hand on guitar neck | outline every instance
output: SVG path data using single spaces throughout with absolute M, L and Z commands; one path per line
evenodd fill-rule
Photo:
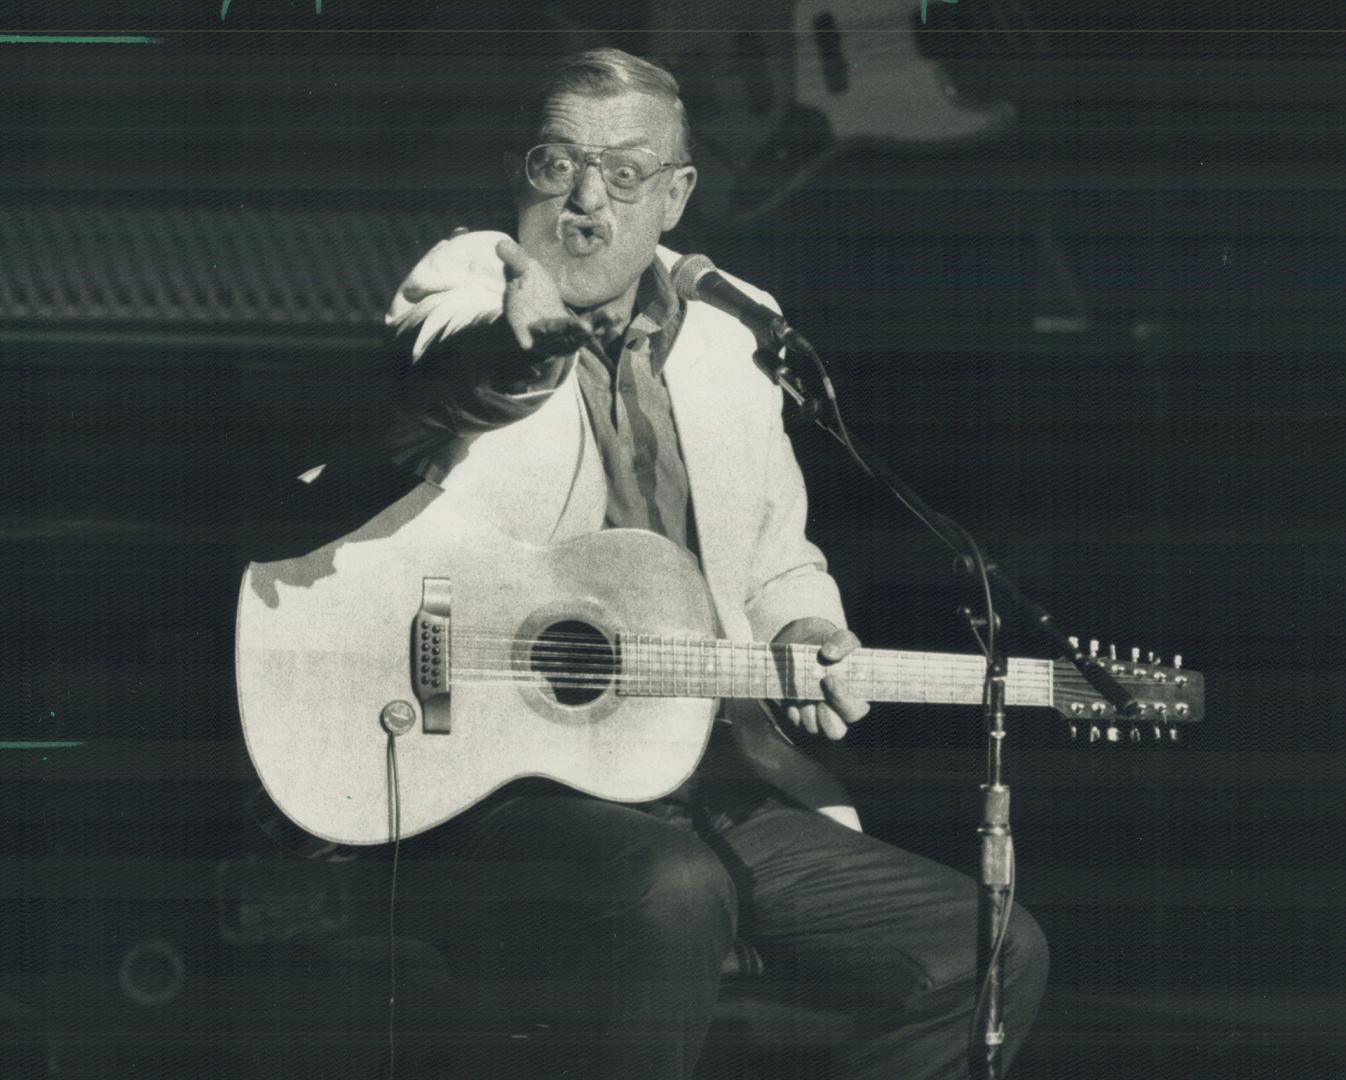
M 851 726 L 863 718 L 869 711 L 869 703 L 850 695 L 843 680 L 835 674 L 828 674 L 820 681 L 825 700 L 820 702 L 792 701 L 777 702 L 790 722 L 811 734 L 821 734 L 834 741 L 842 739 Z M 796 620 L 786 625 L 774 638 L 776 644 L 818 644 L 818 660 L 822 665 L 836 664 L 860 646 L 859 638 L 850 630 L 838 628 L 823 618 L 811 617 Z

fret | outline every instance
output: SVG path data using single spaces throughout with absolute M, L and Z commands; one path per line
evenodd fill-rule
M 898 652 L 900 674 L 898 691 L 899 700 L 927 704 L 975 704 L 981 701 L 984 661 L 975 657 L 954 657 L 941 654 L 914 653 Z
M 719 697 L 822 700 L 820 681 L 831 670 L 850 682 L 852 692 L 868 701 L 938 704 L 980 704 L 986 663 L 977 655 L 867 649 L 858 650 L 837 665 L 822 665 L 811 646 L 634 634 L 621 636 L 623 657 L 623 692 L 636 695 L 715 698 Z M 1053 661 L 1015 658 L 1007 663 L 1006 705 L 1053 706 Z
M 1054 706 L 1052 674 L 1052 664 L 1051 660 L 1021 659 L 1011 658 L 1007 666 L 1006 704 Z

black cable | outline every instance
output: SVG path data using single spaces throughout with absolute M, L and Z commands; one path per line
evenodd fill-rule
M 1014 903 L 1016 878 L 1014 846 L 1011 838 L 1008 846 L 1009 864 L 1009 887 L 1005 905 L 996 933 L 984 976 L 978 993 L 971 1020 L 969 1043 L 974 1044 L 978 1043 L 979 1025 L 983 1010 L 987 1004 L 991 976 L 1002 952 Z
M 389 731 L 387 745 L 391 829 L 393 837 L 393 853 L 388 913 L 389 965 L 388 1028 L 388 1080 L 395 1080 L 396 1058 L 395 1019 L 397 976 L 395 921 L 395 909 L 401 837 L 400 824 L 400 793 L 396 749 L 396 735 Z

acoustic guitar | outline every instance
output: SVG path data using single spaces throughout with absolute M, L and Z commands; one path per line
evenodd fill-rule
M 237 616 L 236 655 L 239 706 L 247 747 L 264 787 L 285 816 L 312 835 L 341 844 L 382 844 L 392 837 L 389 742 L 395 739 L 401 836 L 411 836 L 446 821 L 514 778 L 541 775 L 609 800 L 643 803 L 674 790 L 694 770 L 706 746 L 720 699 L 822 699 L 815 647 L 718 639 L 708 591 L 690 554 L 660 536 L 636 530 L 606 530 L 546 548 L 519 543 L 456 509 L 431 485 L 422 483 L 361 526 L 305 554 L 250 564 L 242 579 Z M 978 703 L 985 663 L 978 655 L 861 648 L 830 669 L 839 672 L 858 696 L 874 702 Z M 1104 724 L 1117 717 L 1067 661 L 1012 659 L 1008 665 L 1007 705 L 1051 708 L 1067 718 Z M 1115 676 L 1144 707 L 1146 724 L 1164 728 L 1200 720 L 1204 706 L 1201 675 L 1169 666 L 1114 664 Z

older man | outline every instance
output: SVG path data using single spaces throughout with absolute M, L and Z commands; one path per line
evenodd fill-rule
M 656 531 L 697 556 L 723 637 L 814 644 L 827 665 L 856 647 L 822 554 L 806 539 L 804 486 L 780 417 L 780 394 L 752 363 L 753 335 L 724 314 L 673 292 L 661 236 L 677 223 L 697 182 L 676 81 L 658 67 L 616 50 L 597 50 L 562 61 L 539 96 L 540 122 L 505 160 L 517 207 L 517 234 L 463 232 L 432 249 L 403 284 L 388 316 L 409 359 L 395 456 L 520 540 L 552 542 L 610 526 Z M 839 1052 L 836 1076 L 910 1079 L 966 1076 L 975 983 L 976 887 L 955 872 L 867 837 L 828 778 L 743 709 L 730 737 L 716 734 L 699 769 L 679 789 L 652 803 L 621 806 L 541 780 L 518 781 L 405 848 L 406 898 L 424 897 L 433 919 L 398 913 L 428 936 L 453 934 L 455 912 L 488 911 L 514 975 L 533 978 L 579 1048 L 575 1076 L 684 1079 L 692 1074 L 716 999 L 722 962 L 737 934 L 753 941 L 774 973 L 795 983 L 817 1004 L 854 1013 L 857 1036 Z M 1030 1023 L 1045 980 L 1046 947 L 1032 918 L 1015 908 L 1005 948 L 1007 1060 Z M 868 709 L 834 675 L 822 679 L 823 703 L 776 702 L 781 723 L 838 740 Z M 436 873 L 453 880 L 460 906 L 434 907 Z

